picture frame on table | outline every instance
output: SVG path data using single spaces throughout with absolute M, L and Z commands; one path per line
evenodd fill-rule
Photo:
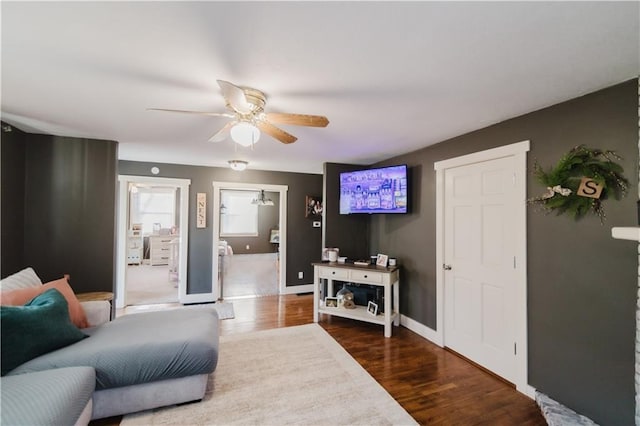
M 368 302 L 367 311 L 368 313 L 373 316 L 376 316 L 378 312 L 378 306 L 375 302 L 371 301 Z
M 338 301 L 337 297 L 325 297 L 325 307 L 336 308 L 338 307 Z
M 388 255 L 382 254 L 378 254 L 377 257 L 376 265 L 378 266 L 387 267 L 388 259 Z

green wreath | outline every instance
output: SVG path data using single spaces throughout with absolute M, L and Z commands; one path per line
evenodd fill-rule
M 573 148 L 564 156 L 554 168 L 546 171 L 535 161 L 532 172 L 539 182 L 547 187 L 547 192 L 541 196 L 528 201 L 539 206 L 547 213 L 554 211 L 559 215 L 566 213 L 577 219 L 582 217 L 591 211 L 599 217 L 602 224 L 606 217 L 602 201 L 612 195 L 615 199 L 619 200 L 627 194 L 629 182 L 623 175 L 623 168 L 611 159 L 621 159 L 614 151 L 593 149 L 581 145 Z M 603 187 L 599 198 L 590 198 L 586 196 L 578 195 L 578 191 L 585 176 Z

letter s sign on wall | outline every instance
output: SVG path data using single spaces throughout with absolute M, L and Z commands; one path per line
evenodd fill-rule
M 592 198 L 599 199 L 603 189 L 603 185 L 600 184 L 596 181 L 591 178 L 583 177 L 580 185 L 577 192 L 577 195 Z

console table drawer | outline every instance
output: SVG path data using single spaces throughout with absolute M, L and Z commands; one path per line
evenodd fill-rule
M 349 275 L 349 271 L 345 269 L 333 268 L 320 268 L 319 272 L 319 276 L 322 278 L 334 279 L 339 280 L 344 279 L 348 279 Z
M 363 271 L 351 270 L 349 277 L 352 281 L 361 282 L 367 282 L 377 284 L 383 283 L 383 275 L 382 273 L 367 271 Z

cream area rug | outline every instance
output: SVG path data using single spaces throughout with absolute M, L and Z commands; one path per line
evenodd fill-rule
M 221 336 L 218 367 L 210 377 L 206 395 L 202 402 L 162 408 L 124 416 L 121 426 L 142 425 L 390 425 L 416 425 L 415 420 L 323 329 L 317 323 L 299 326 L 225 336 Z

